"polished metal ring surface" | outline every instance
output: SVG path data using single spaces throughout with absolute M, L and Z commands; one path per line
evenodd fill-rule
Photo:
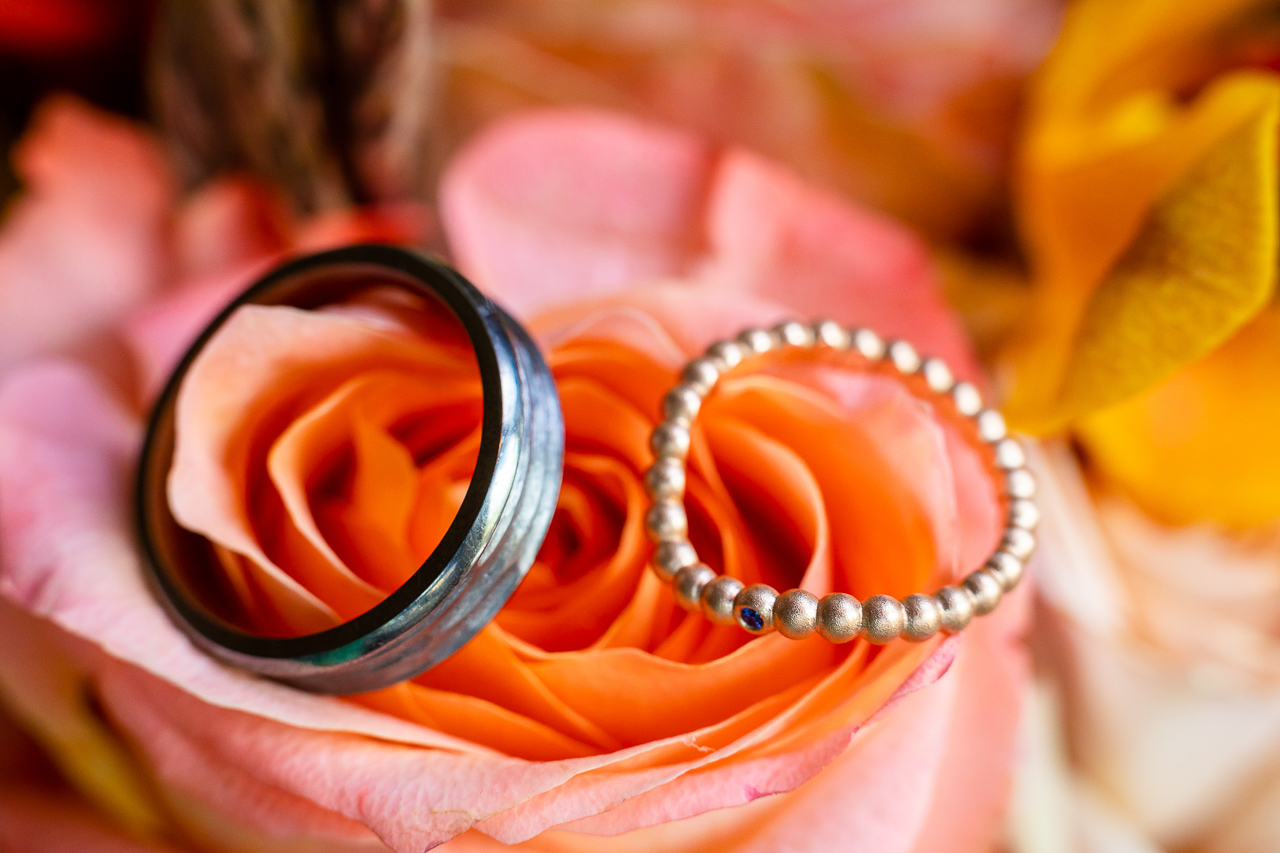
M 297 259 L 271 272 L 231 303 L 202 333 L 179 364 L 153 408 L 136 480 L 138 528 L 153 587 L 175 623 L 203 650 L 235 667 L 315 692 L 342 694 L 375 690 L 412 677 L 450 656 L 494 617 L 527 572 L 549 528 L 559 492 L 563 466 L 564 428 L 556 386 L 546 363 L 525 330 L 452 268 L 405 249 L 365 244 Z M 181 383 L 200 350 L 240 305 L 251 304 L 315 308 L 343 300 L 370 286 L 392 286 L 443 303 L 456 316 L 474 348 L 484 394 L 480 447 L 474 474 L 458 512 L 438 546 L 406 582 L 371 610 L 334 628 L 302 636 L 266 637 L 248 633 L 201 602 L 197 565 L 209 566 L 207 541 L 177 524 L 169 509 L 165 486 L 173 458 L 175 405 Z

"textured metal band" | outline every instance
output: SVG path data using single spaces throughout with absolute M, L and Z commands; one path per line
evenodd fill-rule
M 136 497 L 139 533 L 156 593 L 177 625 L 203 649 L 228 664 L 311 691 L 340 694 L 375 690 L 407 679 L 442 661 L 475 635 L 506 602 L 531 565 L 551 523 L 563 474 L 564 428 L 556 386 L 547 365 L 525 330 L 453 269 L 415 253 L 390 246 L 363 245 L 296 259 L 268 274 L 228 306 L 201 334 L 177 367 L 154 407 L 139 466 Z M 436 298 L 452 311 L 470 338 L 479 367 L 483 393 L 481 440 L 475 472 L 458 513 L 436 549 L 401 587 L 366 613 L 328 630 L 303 636 L 272 638 L 247 633 L 205 607 L 180 568 L 196 548 L 209 549 L 205 539 L 178 526 L 167 505 L 166 482 L 173 458 L 175 405 L 179 387 L 195 357 L 237 307 L 247 304 L 284 305 L 307 308 L 333 303 L 372 286 L 397 286 L 413 294 Z

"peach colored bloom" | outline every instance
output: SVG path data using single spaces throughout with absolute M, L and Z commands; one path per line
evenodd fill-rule
M 1025 662 L 1019 642 L 1025 599 L 1015 597 L 960 638 L 879 649 L 747 636 L 680 611 L 644 566 L 639 478 L 660 395 L 686 356 L 742 325 L 819 312 L 909 337 L 974 376 L 967 345 L 939 297 L 922 247 L 893 223 L 847 206 L 753 155 L 604 113 L 541 112 L 495 126 L 453 161 L 441 190 L 441 217 L 457 262 L 486 291 L 526 318 L 551 356 L 569 429 L 566 483 L 553 532 L 529 578 L 497 619 L 455 657 L 416 680 L 354 701 L 306 694 L 229 671 L 189 646 L 144 589 L 122 495 L 139 439 L 139 411 L 114 396 L 84 361 L 28 361 L 0 385 L 0 593 L 56 626 L 54 648 L 80 669 L 115 733 L 156 798 L 139 806 L 209 847 L 291 840 L 341 849 L 419 850 L 451 840 L 462 849 L 525 841 L 535 848 L 716 849 L 984 850 L 993 840 L 1004 799 Z M 783 367 L 727 385 L 701 418 L 690 507 L 701 533 L 729 570 L 815 590 L 903 593 L 947 580 L 976 563 L 996 535 L 998 511 L 990 478 L 956 429 L 892 380 L 817 366 Z M 333 495 L 325 535 L 344 529 L 354 546 L 320 566 L 296 536 L 322 515 L 306 486 L 316 463 L 305 446 L 273 472 L 279 496 L 301 495 L 282 520 L 246 515 L 239 470 L 211 464 L 179 470 L 174 483 L 191 502 L 187 519 L 244 556 L 256 582 L 279 569 L 282 605 L 315 620 L 336 619 L 348 601 L 329 583 L 386 588 L 358 558 L 374 517 L 352 492 Z M 269 407 L 282 391 L 272 351 L 349 363 L 321 342 L 339 335 L 373 364 L 389 364 L 362 315 L 244 311 L 206 354 L 207 379 L 184 390 L 195 404 L 229 398 L 216 368 L 248 343 L 235 335 L 252 329 L 262 368 L 235 390 Z M 209 287 L 176 292 L 124 327 L 144 376 L 153 380 L 210 308 Z M 382 390 L 363 409 L 335 401 L 368 440 L 360 459 L 393 463 Z M 466 472 L 398 469 L 387 482 L 427 482 L 444 501 Z M 183 440 L 198 457 L 224 423 L 195 421 Z M 401 364 L 430 348 L 403 336 Z M 391 538 L 410 557 L 423 543 L 401 532 Z M 443 401 L 404 396 L 420 412 Z M 301 387 L 326 394 L 323 377 Z

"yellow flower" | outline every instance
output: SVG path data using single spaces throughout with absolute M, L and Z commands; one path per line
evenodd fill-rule
M 1060 42 L 1033 84 L 1016 179 L 1019 225 L 1036 283 L 1034 305 L 1024 333 L 1011 347 L 1016 381 L 1009 407 L 1011 419 L 1025 429 L 1047 433 L 1071 425 L 1096 469 L 1162 520 L 1177 523 L 1206 518 L 1241 528 L 1280 518 L 1280 380 L 1280 315 L 1270 307 L 1277 273 L 1277 122 L 1280 115 L 1280 76 L 1264 71 L 1249 51 L 1259 39 L 1259 3 L 1239 0 L 1085 0 L 1070 7 Z

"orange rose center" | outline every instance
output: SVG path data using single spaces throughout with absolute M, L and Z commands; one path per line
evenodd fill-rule
M 242 625 L 270 636 L 297 634 L 329 627 L 365 611 L 404 581 L 441 540 L 468 486 L 478 446 L 481 393 L 474 356 L 452 318 L 413 316 L 402 306 L 374 300 L 320 311 L 254 306 L 240 309 L 208 344 L 181 389 L 170 503 L 179 522 L 211 540 Z M 756 639 L 677 608 L 668 589 L 648 569 L 643 473 L 652 460 L 647 442 L 676 369 L 608 338 L 573 338 L 549 352 L 566 422 L 565 472 L 557 513 L 533 568 L 497 618 L 455 656 L 411 682 L 362 698 L 369 705 L 528 758 L 588 754 L 711 726 L 726 738 L 806 697 L 796 719 L 816 723 L 853 684 L 880 684 L 846 711 L 867 714 L 934 646 L 896 643 L 882 650 L 770 636 Z M 786 360 L 722 383 L 696 422 L 686 502 L 698 554 L 718 571 L 783 588 L 903 595 L 949 582 L 978 564 L 998 534 L 998 503 L 983 461 L 959 430 L 894 378 L 853 371 L 836 361 Z

